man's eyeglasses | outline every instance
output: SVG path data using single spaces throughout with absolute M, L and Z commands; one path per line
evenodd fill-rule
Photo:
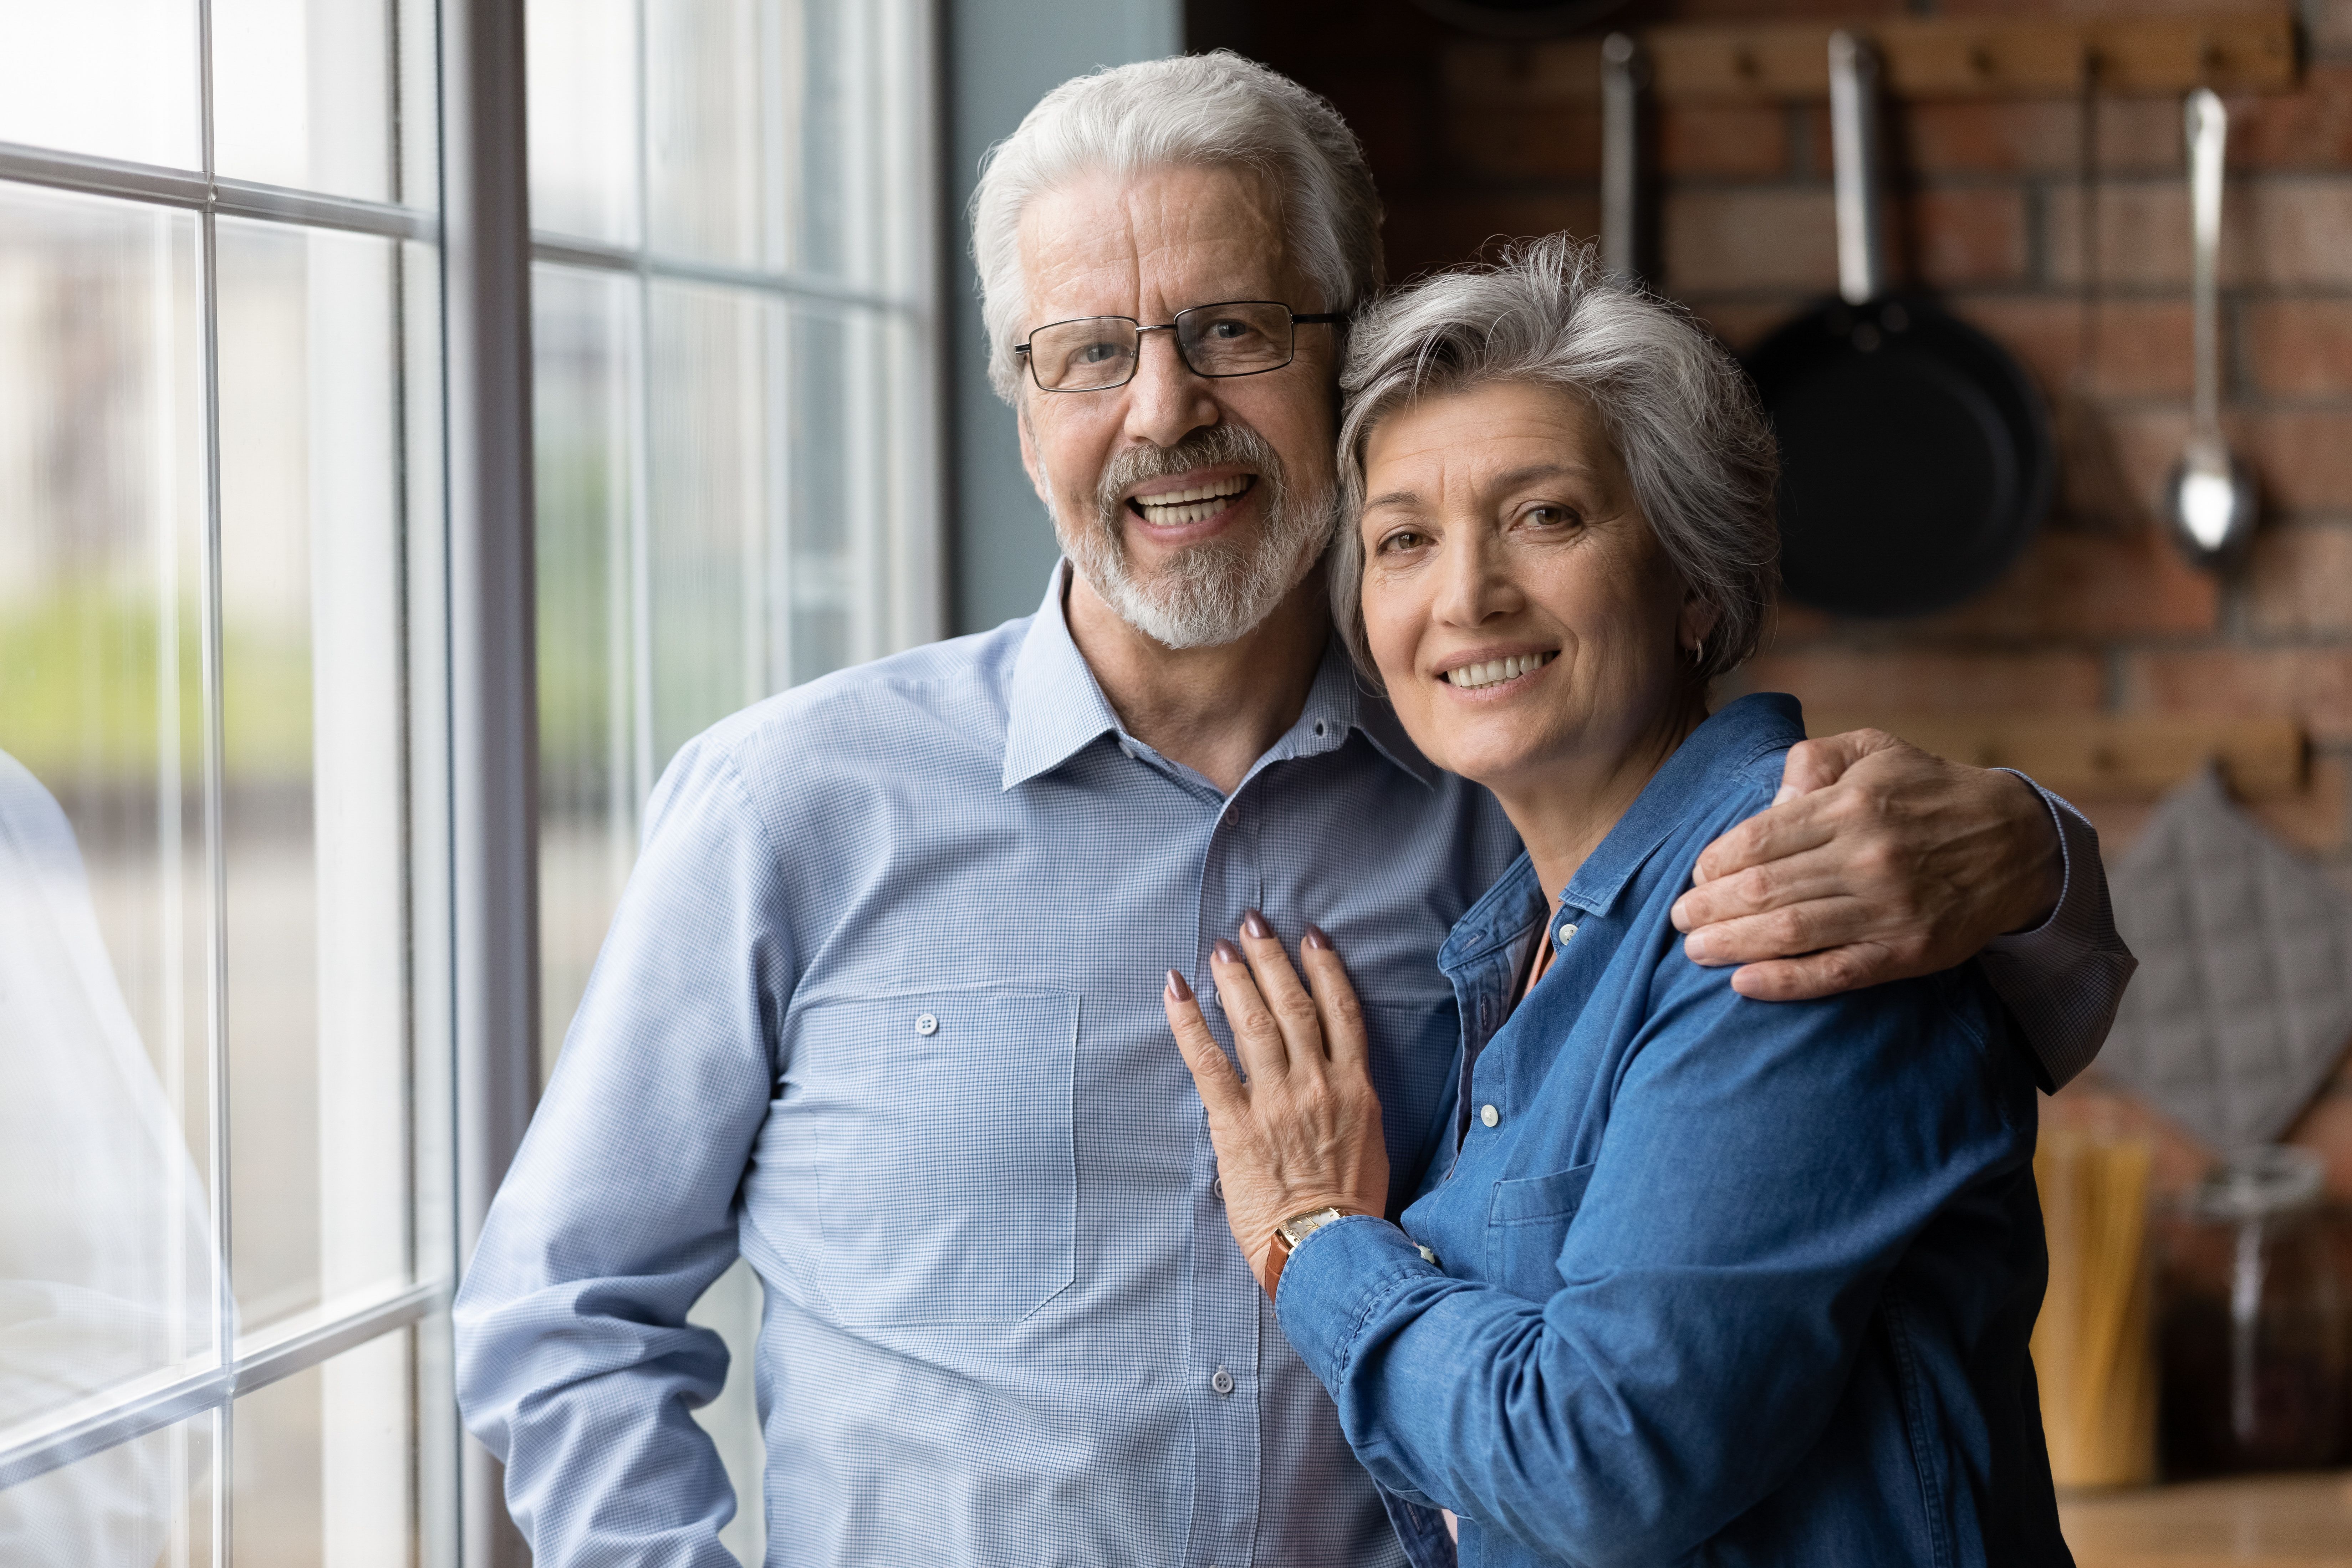
M 1130 382 L 1137 371 L 1142 332 L 1171 331 L 1180 359 L 1193 374 L 1205 377 L 1233 377 L 1262 374 L 1286 366 L 1295 356 L 1295 324 L 1340 323 L 1345 313 L 1300 314 L 1276 301 L 1232 301 L 1197 306 L 1177 312 L 1171 323 L 1148 327 L 1122 315 L 1066 320 L 1040 327 L 1013 351 L 1026 357 L 1033 378 L 1043 391 L 1073 392 L 1112 389 Z

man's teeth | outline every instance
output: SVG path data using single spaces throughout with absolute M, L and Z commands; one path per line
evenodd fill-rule
M 1465 666 L 1446 672 L 1445 679 L 1459 689 L 1475 689 L 1511 679 L 1538 668 L 1556 657 L 1556 650 L 1532 655 L 1517 656 Z
M 1224 501 L 1248 489 L 1250 476 L 1237 476 L 1187 489 L 1132 499 L 1145 520 L 1159 526 L 1179 526 L 1203 521 L 1219 512 Z

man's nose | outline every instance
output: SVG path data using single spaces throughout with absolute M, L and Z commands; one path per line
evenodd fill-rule
M 1171 331 L 1147 331 L 1142 334 L 1136 374 L 1127 389 L 1126 436 L 1162 448 L 1171 447 L 1193 431 L 1217 423 L 1221 413 L 1205 380 L 1184 364 Z

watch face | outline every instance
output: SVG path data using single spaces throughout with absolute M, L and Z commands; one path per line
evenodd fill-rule
M 1307 1236 L 1323 1225 L 1339 1216 L 1339 1211 L 1332 1206 L 1291 1218 L 1279 1227 L 1294 1247 Z

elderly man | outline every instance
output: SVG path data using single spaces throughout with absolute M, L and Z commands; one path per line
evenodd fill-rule
M 1280 77 L 1227 55 L 1124 67 L 1059 88 L 994 154 L 974 207 L 997 384 L 1018 408 L 1024 456 L 1067 556 L 1034 617 L 817 681 L 729 719 L 683 749 L 656 791 L 635 874 L 544 1104 L 491 1215 L 457 1308 L 461 1396 L 473 1428 L 506 1460 L 509 1501 L 542 1563 L 725 1563 L 717 1533 L 735 1506 L 715 1452 L 688 1413 L 721 1387 L 726 1354 L 686 1313 L 740 1251 L 766 1289 L 758 1356 L 770 1563 L 1360 1565 L 1402 1561 L 1379 1500 L 1227 1234 L 1202 1109 L 1161 1021 L 1158 987 L 1171 967 L 1206 984 L 1210 947 L 1247 918 L 1329 931 L 1364 996 L 1398 1198 L 1410 1194 L 1443 1140 L 1460 1020 L 1433 957 L 1446 931 L 1518 852 L 1490 797 L 1423 762 L 1334 645 L 1318 563 L 1332 524 L 1335 352 L 1346 314 L 1378 284 L 1377 200 L 1354 141 L 1326 104 Z M 2113 940 L 2089 831 L 2020 783 L 1851 737 L 1791 762 L 1805 794 L 1722 841 L 1681 922 L 1707 961 L 1763 960 L 1740 981 L 1750 995 L 1784 998 L 1946 966 L 2002 931 L 2043 922 L 1985 959 L 2059 1082 L 2095 1052 L 2130 962 Z

